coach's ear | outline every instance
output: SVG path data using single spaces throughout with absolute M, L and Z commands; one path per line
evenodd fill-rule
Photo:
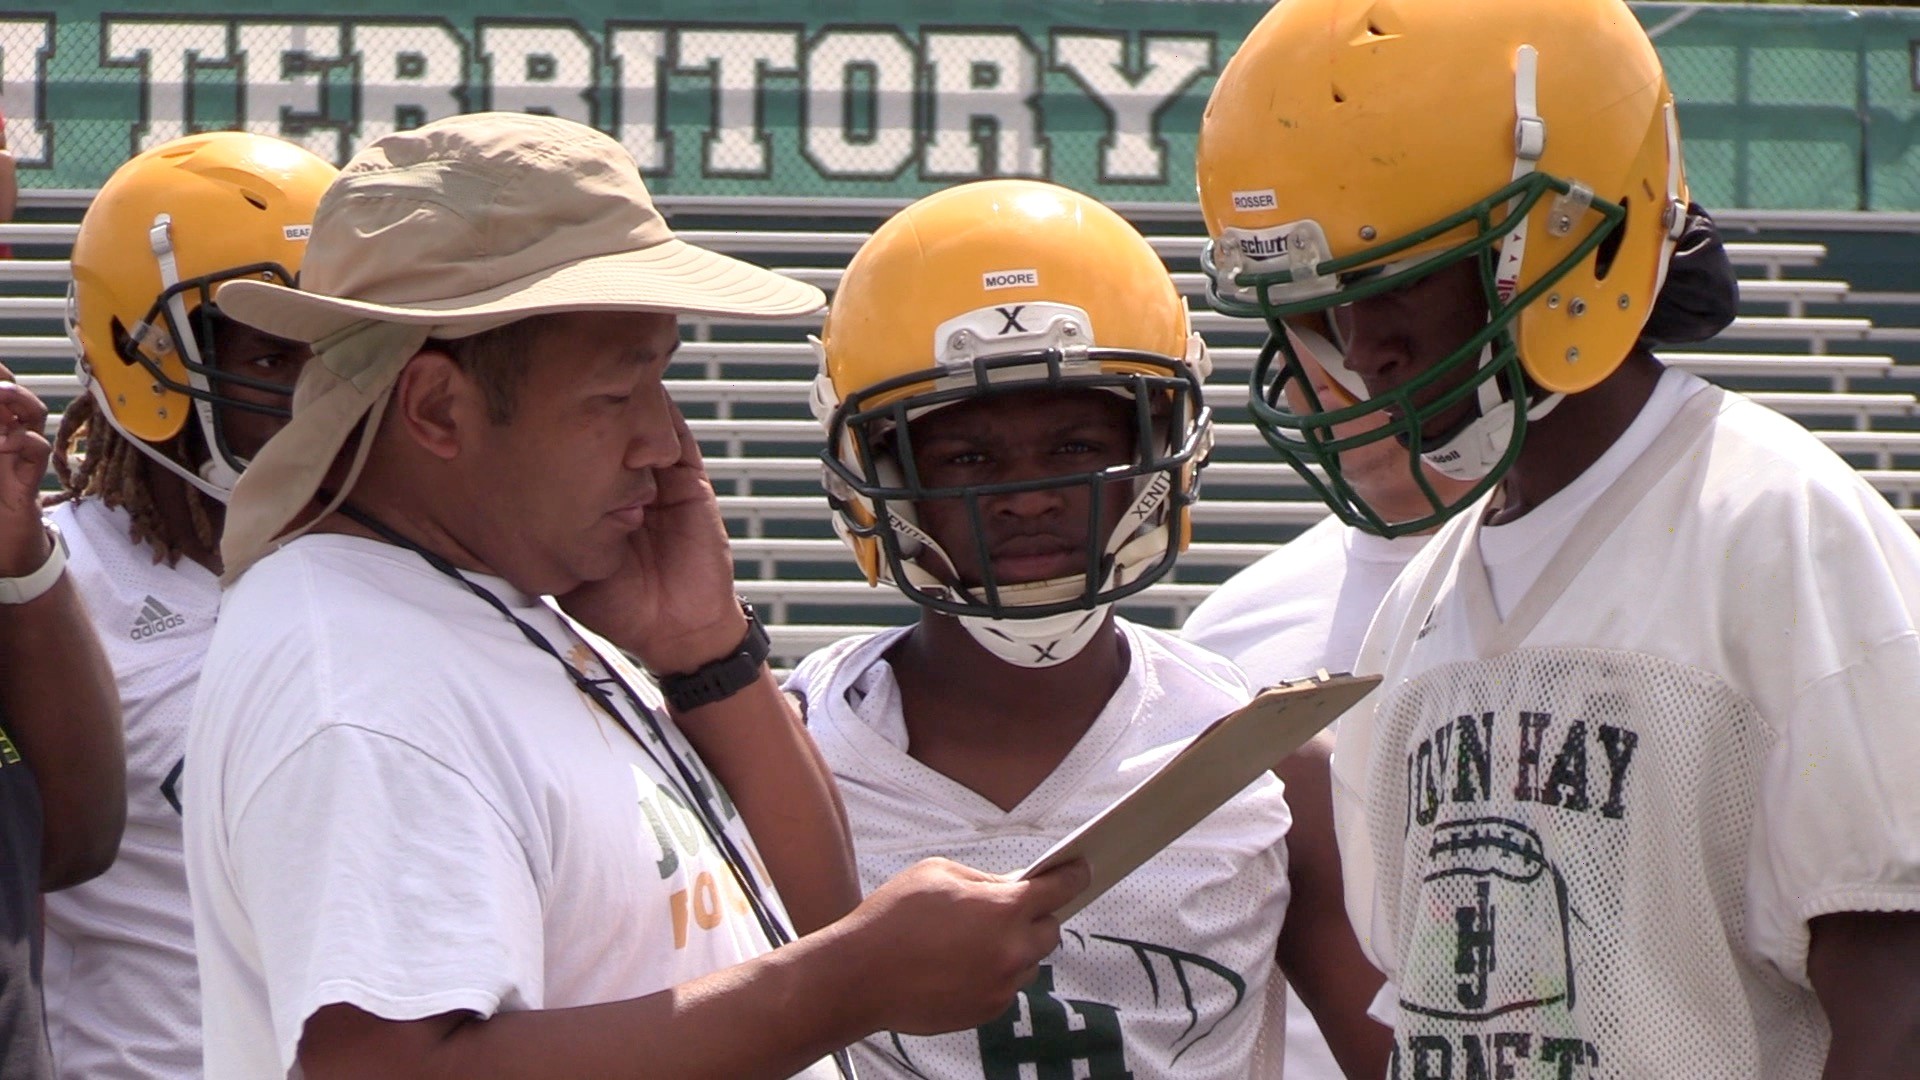
M 448 353 L 430 343 L 417 352 L 407 363 L 396 380 L 391 409 L 397 422 L 412 441 L 440 460 L 453 460 L 461 451 L 463 427 L 470 432 L 486 418 L 484 394 Z

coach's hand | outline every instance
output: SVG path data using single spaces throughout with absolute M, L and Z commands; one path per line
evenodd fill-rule
M 50 542 L 42 522 L 38 489 L 50 461 L 51 449 L 44 433 L 48 410 L 40 399 L 14 381 L 11 371 L 0 364 L 0 577 L 23 577 L 42 566 L 50 552 Z
M 650 671 L 664 674 L 686 672 L 731 653 L 746 635 L 747 623 L 736 601 L 731 550 L 712 486 L 705 473 L 700 448 L 679 408 L 669 398 L 666 402 L 681 453 L 674 465 L 654 470 L 658 494 L 631 538 L 629 557 L 621 570 L 607 579 L 586 584 L 558 599 L 567 614 L 639 658 Z
M 853 968 L 849 981 L 871 1029 L 914 1034 L 936 1034 L 978 1026 L 1002 1014 L 1018 990 L 1034 980 L 1040 962 L 1059 945 L 1061 924 L 1051 914 L 1085 889 L 1091 880 L 1085 862 L 1075 862 L 1022 882 L 936 858 L 920 862 L 886 882 L 826 933 L 842 936 Z

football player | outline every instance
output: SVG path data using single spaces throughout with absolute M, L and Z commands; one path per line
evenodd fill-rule
M 70 570 L 106 647 L 126 706 L 128 823 L 117 860 L 106 875 L 47 898 L 46 992 L 50 1035 L 59 1076 L 111 1080 L 200 1076 L 200 999 L 182 848 L 180 775 L 189 709 L 219 606 L 219 540 L 228 495 L 241 469 L 289 415 L 292 386 L 309 354 L 307 347 L 262 333 L 223 316 L 209 298 L 217 284 L 240 277 L 290 282 L 298 274 L 314 209 L 337 170 L 294 143 L 248 133 L 215 131 L 170 141 L 123 163 L 90 203 L 73 248 L 68 324 L 84 394 L 67 407 L 53 455 L 63 490 L 50 518 L 70 546 Z
M 1647 35 L 1619 0 L 1463 0 L 1441 5 L 1289 0 L 1264 17 L 1215 86 L 1197 152 L 1216 307 L 1268 320 L 1273 337 L 1256 377 L 1255 417 L 1343 520 L 1391 537 L 1443 526 L 1394 585 L 1367 633 L 1358 667 L 1385 674 L 1381 691 L 1342 720 L 1333 783 L 1350 916 L 1389 983 L 1374 1011 L 1396 1025 L 1394 1076 L 1789 1078 L 1909 1075 L 1920 999 L 1920 863 L 1914 839 L 1920 745 L 1905 717 L 1920 688 L 1920 542 L 1879 495 L 1797 424 L 1658 361 L 1641 337 L 1688 212 L 1673 99 Z M 1346 475 L 1345 452 L 1389 438 L 1406 447 L 1415 507 L 1381 506 Z M 1358 380 L 1365 392 L 1353 405 L 1319 399 L 1307 360 Z M 1457 494 L 1424 479 L 1428 466 L 1465 483 Z M 1384 421 L 1355 436 L 1338 427 L 1367 416 Z
M 1256 686 L 1309 676 L 1317 670 L 1351 671 L 1363 636 L 1386 591 L 1435 530 L 1389 537 L 1330 515 L 1226 581 L 1193 611 L 1181 628 L 1183 638 L 1235 661 Z M 1738 282 L 1711 218 L 1696 205 L 1641 340 L 1649 346 L 1703 341 L 1722 331 L 1737 313 Z M 1408 466 L 1408 450 L 1393 439 L 1359 443 L 1340 455 L 1341 477 L 1390 521 L 1419 515 L 1424 495 Z M 1338 1080 L 1343 1075 L 1297 994 L 1288 998 L 1286 1072 L 1294 1080 Z M 1339 383 L 1296 342 L 1296 354 L 1304 377 L 1283 388 L 1290 412 L 1309 413 L 1305 386 L 1328 408 L 1349 407 L 1368 394 L 1353 372 L 1342 370 Z M 1335 724 L 1289 758 L 1280 770 L 1296 813 L 1310 794 L 1326 791 Z M 1469 484 L 1422 463 L 1424 478 L 1444 499 L 1455 496 Z M 1333 439 L 1350 439 L 1385 421 L 1375 412 L 1331 427 Z
M 825 648 L 799 664 L 790 684 L 844 793 L 864 889 L 933 852 L 993 871 L 1017 871 L 1148 775 L 1203 727 L 1246 701 L 1251 689 L 1229 662 L 1115 614 L 1112 605 L 1164 576 L 1186 544 L 1197 473 L 1210 448 L 1211 422 L 1201 392 L 1209 361 L 1163 263 L 1133 227 L 1098 202 L 1047 183 L 996 179 L 923 198 L 884 224 L 850 262 L 823 327 L 815 403 L 827 429 L 826 484 L 838 527 L 870 582 L 893 586 L 921 607 L 917 623 Z M 863 1074 L 884 1077 L 1240 1077 L 1270 1075 L 1279 1040 L 1276 956 L 1318 1007 L 1355 1075 L 1381 1074 L 1386 1032 L 1363 1015 L 1379 977 L 1365 962 L 1341 915 L 1335 866 L 1288 864 L 1289 809 L 1271 776 L 1246 790 L 1062 926 L 1063 944 L 1005 1015 L 976 1029 L 928 1039 L 881 1034 L 858 1046 Z

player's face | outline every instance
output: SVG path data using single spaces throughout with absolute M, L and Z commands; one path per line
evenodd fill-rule
M 211 319 L 212 363 L 221 373 L 276 386 L 278 391 L 247 385 L 231 380 L 220 380 L 214 389 L 223 396 L 252 405 L 290 410 L 292 389 L 311 352 L 307 345 L 273 336 L 218 314 Z M 286 418 L 242 407 L 217 405 L 220 424 L 230 452 L 243 459 L 252 459 L 271 436 L 286 424 Z
M 1407 462 L 1409 452 L 1394 439 L 1382 438 L 1340 453 L 1339 458 L 1342 473 L 1360 495 L 1371 503 L 1379 503 L 1381 496 L 1399 487 L 1414 487 Z M 1315 397 L 1323 408 L 1337 408 L 1350 404 L 1350 395 L 1338 387 L 1322 366 L 1310 357 L 1302 357 L 1302 365 Z M 1373 413 L 1332 426 L 1333 437 L 1344 440 L 1377 429 L 1387 422 L 1379 413 Z M 1300 415 L 1310 414 L 1314 408 L 1297 382 L 1289 382 L 1284 390 L 1290 407 Z
M 667 314 L 594 312 L 565 314 L 547 325 L 535 341 L 527 372 L 516 387 L 510 420 L 481 430 L 468 460 L 467 476 L 477 494 L 473 532 L 486 540 L 480 553 L 491 568 L 531 591 L 561 594 L 585 582 L 605 579 L 620 569 L 657 493 L 655 471 L 679 461 L 681 449 L 663 376 L 679 340 L 676 318 Z
M 928 488 L 976 487 L 1090 473 L 1133 462 L 1136 442 L 1133 406 L 1128 400 L 1103 390 L 1024 390 L 958 403 L 920 417 L 909 428 L 921 483 Z M 998 584 L 1011 585 L 1086 574 L 1093 485 L 1078 483 L 1021 492 L 977 497 L 983 532 L 977 543 L 965 498 L 926 499 L 914 504 L 920 523 L 952 559 L 961 584 L 974 587 L 983 583 L 981 545 Z M 1130 502 L 1131 481 L 1105 481 L 1097 544 L 1103 545 Z
M 1453 354 L 1486 325 L 1488 310 L 1476 261 L 1467 258 L 1401 288 L 1333 309 L 1328 314 L 1346 347 L 1346 366 L 1363 380 L 1371 397 L 1399 388 Z M 1422 429 L 1427 436 L 1436 436 L 1460 421 L 1474 406 L 1470 399 L 1431 419 Z M 1425 405 L 1461 383 L 1472 373 L 1464 363 L 1463 369 L 1429 386 L 1416 397 L 1417 404 Z

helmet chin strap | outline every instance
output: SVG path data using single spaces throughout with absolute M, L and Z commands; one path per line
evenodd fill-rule
M 104 390 L 95 397 L 110 425 L 143 453 L 220 503 L 228 503 L 240 469 L 226 459 L 218 433 L 210 385 L 200 370 L 203 364 L 181 294 L 176 292 L 167 299 L 167 306 L 175 332 L 173 344 L 186 360 L 186 375 L 189 385 L 203 393 L 189 402 L 193 418 L 199 426 L 209 459 L 195 471 L 177 462 L 143 440 L 133 437 L 124 429 L 104 400 Z M 158 266 L 163 290 L 172 290 L 180 280 L 170 233 L 170 214 L 157 214 L 149 233 L 149 245 Z
M 218 461 L 217 455 L 211 456 L 208 463 L 197 473 L 128 431 L 113 412 L 103 387 L 88 375 L 83 375 L 83 386 L 95 400 L 97 417 L 105 419 L 109 426 L 138 451 L 205 494 L 224 504 L 230 500 L 232 488 L 238 474 Z
M 1498 378 L 1481 382 L 1477 392 L 1477 415 L 1464 422 L 1436 448 L 1421 452 L 1423 460 L 1445 476 L 1458 481 L 1477 481 L 1487 476 L 1505 454 L 1512 438 L 1514 401 L 1502 397 Z M 1526 416 L 1530 423 L 1545 417 L 1564 400 L 1566 394 L 1552 393 L 1528 400 Z M 1494 356 L 1490 345 L 1483 348 L 1478 367 L 1484 369 Z
M 241 473 L 218 454 L 211 454 L 207 462 L 202 465 L 198 471 L 201 478 L 214 488 L 226 492 L 228 498 Z M 226 497 L 216 495 L 222 502 L 226 501 Z
M 1445 476 L 1458 481 L 1482 480 L 1500 462 L 1512 440 L 1514 402 L 1503 397 L 1498 379 L 1482 381 L 1477 392 L 1477 413 L 1435 448 L 1422 453 L 1423 460 Z M 1515 124 L 1513 180 L 1519 180 L 1534 171 L 1546 145 L 1547 127 L 1539 112 L 1537 94 L 1538 51 L 1531 45 L 1521 44 L 1515 54 Z M 1509 301 L 1518 290 L 1527 244 L 1529 218 L 1522 217 L 1500 246 L 1495 274 L 1497 295 L 1501 303 Z M 1525 406 L 1529 422 L 1547 416 L 1565 397 L 1556 393 L 1528 400 Z M 1477 367 L 1482 370 L 1493 360 L 1492 344 L 1483 347 Z
M 958 616 L 959 622 L 974 640 L 1001 660 L 1019 667 L 1034 669 L 1052 667 L 1071 659 L 1083 651 L 1103 625 L 1111 604 L 1101 604 L 1089 610 L 1070 611 L 1035 619 L 994 619 L 972 616 Z M 1066 594 L 1062 598 L 1080 593 L 1081 585 L 1058 585 Z M 1011 592 L 1023 587 L 1013 586 L 1003 592 Z

